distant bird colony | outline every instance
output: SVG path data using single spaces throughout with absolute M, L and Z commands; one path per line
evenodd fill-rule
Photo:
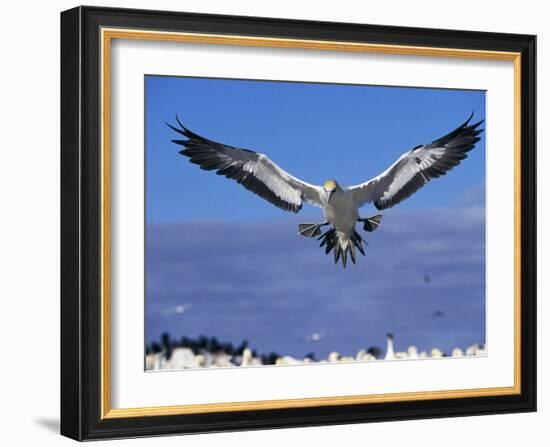
M 265 364 L 260 356 L 255 356 L 250 348 L 245 348 L 237 355 L 231 355 L 221 350 L 213 352 L 204 349 L 196 354 L 190 347 L 178 347 L 171 350 L 170 354 L 165 350 L 150 353 L 146 355 L 146 370 L 173 370 L 203 368 L 238 367 L 261 366 Z M 417 346 L 409 346 L 406 351 L 394 351 L 394 335 L 388 332 L 386 351 L 384 355 L 371 352 L 361 349 L 354 355 L 346 356 L 336 352 L 331 352 L 326 359 L 317 361 L 308 356 L 301 358 L 297 358 L 286 355 L 277 357 L 273 365 L 292 365 L 318 363 L 356 362 L 367 362 L 381 360 L 407 360 L 452 357 L 465 357 L 485 356 L 487 352 L 485 346 L 477 343 L 470 346 L 464 350 L 458 347 L 453 349 L 449 357 L 441 350 L 435 347 L 429 351 L 418 352 Z

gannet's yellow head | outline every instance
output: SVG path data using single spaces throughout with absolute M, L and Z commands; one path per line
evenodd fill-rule
M 335 180 L 331 179 L 326 181 L 325 182 L 323 186 L 326 192 L 333 192 L 338 188 L 338 184 Z
M 333 179 L 325 181 L 323 187 L 327 195 L 327 203 L 331 201 L 330 200 L 334 193 L 338 190 L 339 186 L 337 182 Z

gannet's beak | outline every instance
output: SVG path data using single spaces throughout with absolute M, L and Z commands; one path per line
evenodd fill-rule
M 330 202 L 330 200 L 335 191 L 336 190 L 330 190 L 332 191 L 327 191 L 328 197 L 327 201 Z

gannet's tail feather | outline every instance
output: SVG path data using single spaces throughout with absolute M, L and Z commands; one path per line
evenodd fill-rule
M 335 234 L 336 232 L 334 228 L 332 228 L 327 231 L 317 238 L 317 240 L 321 240 L 320 247 L 326 246 L 325 250 L 325 254 L 329 254 L 328 253 L 335 248 L 336 240 Z
M 351 240 L 355 247 L 360 251 L 363 256 L 365 256 L 365 253 L 362 244 L 363 240 L 359 234 L 355 231 L 351 238 Z M 368 245 L 366 242 L 364 243 L 367 245 Z
M 364 257 L 365 253 L 362 243 L 363 243 L 363 239 L 355 230 L 349 239 L 343 234 L 338 232 L 333 228 L 320 235 L 317 240 L 321 240 L 320 247 L 325 246 L 325 253 L 328 254 L 332 251 L 334 251 L 334 262 L 337 263 L 340 259 L 344 268 L 347 266 L 348 255 L 354 265 L 356 262 L 356 255 L 355 248 L 357 248 Z

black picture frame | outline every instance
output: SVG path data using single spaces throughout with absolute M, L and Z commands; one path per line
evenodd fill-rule
M 61 346 L 61 434 L 79 440 L 307 426 L 536 411 L 536 85 L 536 36 L 526 35 L 292 20 L 92 7 L 78 7 L 61 13 Z M 521 392 L 512 395 L 328 406 L 137 417 L 102 418 L 101 352 L 101 256 L 100 252 L 101 222 L 100 144 L 101 128 L 100 56 L 101 50 L 100 31 L 103 27 L 328 41 L 512 52 L 521 54 L 521 315 Z

